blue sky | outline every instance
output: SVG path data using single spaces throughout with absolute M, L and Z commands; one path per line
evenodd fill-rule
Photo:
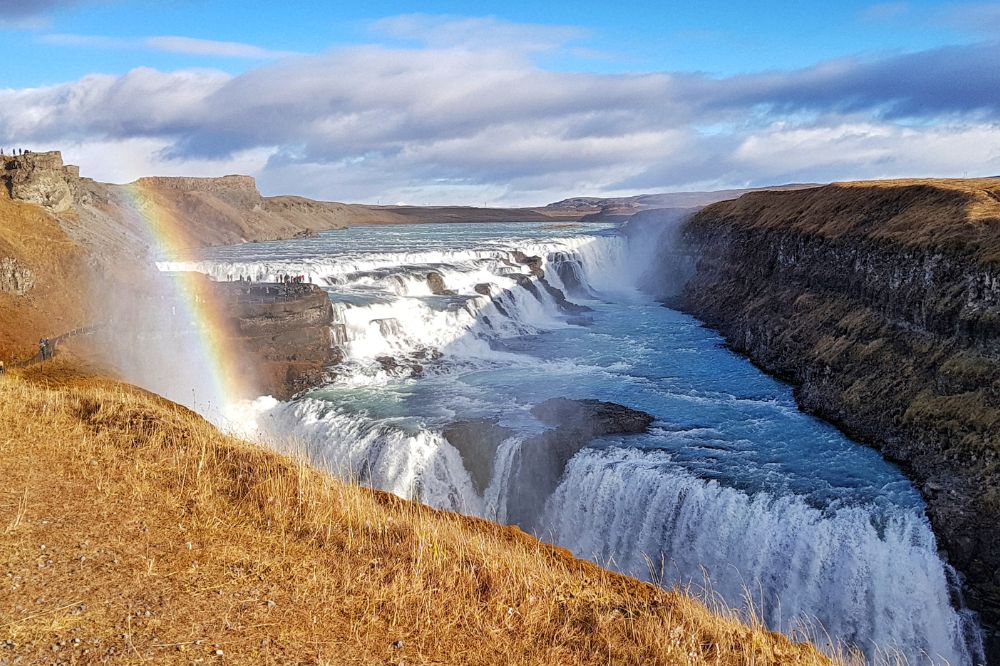
M 198 0 L 0 0 L 7 63 L 0 89 L 0 143 L 60 149 L 99 179 L 122 181 L 153 173 L 205 175 L 235 171 L 255 174 L 264 193 L 285 192 L 338 200 L 428 203 L 538 204 L 561 196 L 759 185 L 773 182 L 929 175 L 1000 175 L 1000 3 L 894 2 L 517 2 L 246 2 Z

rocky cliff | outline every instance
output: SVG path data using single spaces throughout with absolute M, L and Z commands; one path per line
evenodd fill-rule
M 267 394 L 285 400 L 302 390 L 321 384 L 329 366 L 336 361 L 331 335 L 333 313 L 331 304 L 325 292 L 317 286 L 308 284 L 291 285 L 229 283 L 208 283 L 216 303 L 221 305 L 229 326 L 230 343 L 240 347 L 243 367 L 234 369 L 251 383 L 255 395 Z
M 38 153 L 29 153 L 17 156 L 0 156 L 0 178 L 12 199 L 38 204 L 54 212 L 65 212 L 73 206 L 73 195 L 70 182 L 80 174 L 77 167 L 63 164 L 61 154 L 57 151 Z
M 880 450 L 909 474 L 926 497 L 929 515 L 947 557 L 965 576 L 968 604 L 980 612 L 988 630 L 993 661 L 1000 657 L 996 628 L 1000 625 L 1000 180 L 975 181 L 896 181 L 834 185 L 801 191 L 752 193 L 733 201 L 714 204 L 694 215 L 682 229 L 682 242 L 694 259 L 694 270 L 677 304 L 722 332 L 731 346 L 767 370 L 793 384 L 801 407 L 837 424 L 849 435 Z

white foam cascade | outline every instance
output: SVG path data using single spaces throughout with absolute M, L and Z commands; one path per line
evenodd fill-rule
M 242 435 L 262 434 L 264 440 L 280 449 L 297 454 L 306 453 L 310 462 L 341 478 L 355 481 L 442 509 L 473 515 L 483 515 L 483 502 L 475 490 L 458 452 L 439 433 L 424 429 L 408 430 L 341 412 L 335 405 L 322 400 L 306 399 L 289 404 L 263 398 L 241 415 Z M 252 419 L 252 426 L 248 428 L 248 414 Z
M 162 271 L 198 271 L 220 281 L 251 278 L 255 281 L 278 282 L 284 276 L 302 276 L 344 297 L 334 299 L 335 338 L 343 349 L 347 360 L 364 362 L 382 356 L 405 356 L 431 349 L 447 355 L 475 359 L 503 360 L 504 354 L 491 350 L 488 341 L 566 325 L 554 296 L 534 279 L 524 282 L 529 270 L 513 258 L 515 252 L 542 257 L 546 278 L 555 286 L 561 286 L 556 269 L 547 260 L 556 253 L 573 257 L 575 264 L 582 265 L 576 249 L 593 246 L 589 252 L 599 257 L 603 248 L 615 247 L 606 239 L 583 236 L 489 250 L 431 251 L 288 261 L 165 261 L 158 264 Z M 434 296 L 426 279 L 429 272 L 437 272 L 454 295 Z M 476 292 L 477 285 L 489 285 L 489 295 Z
M 909 663 L 972 663 L 963 619 L 950 604 L 947 567 L 938 557 L 935 539 L 925 518 L 914 513 L 894 513 L 879 524 L 870 507 L 842 508 L 828 513 L 809 506 L 796 496 L 748 495 L 715 482 L 699 480 L 671 464 L 666 454 L 617 449 L 583 449 L 568 465 L 563 480 L 546 505 L 542 535 L 582 556 L 648 580 L 653 575 L 664 583 L 699 589 L 708 578 L 712 591 L 735 609 L 743 606 L 748 594 L 770 628 L 811 638 L 821 645 L 831 636 L 862 648 L 870 658 L 880 650 L 903 655 Z
M 487 249 L 437 250 L 425 250 L 410 252 L 380 252 L 346 256 L 312 257 L 283 260 L 279 259 L 262 261 L 228 260 L 161 261 L 157 263 L 159 270 L 168 272 L 193 271 L 204 273 L 219 281 L 236 281 L 242 277 L 249 278 L 256 282 L 277 282 L 282 275 L 298 276 L 302 275 L 318 284 L 339 285 L 353 281 L 355 274 L 391 272 L 403 266 L 437 267 L 443 265 L 460 267 L 509 265 L 511 251 L 520 250 L 529 255 L 545 256 L 556 251 L 569 250 L 592 243 L 594 238 L 587 236 L 561 238 L 547 242 L 521 243 Z
M 869 506 L 819 510 L 795 495 L 750 494 L 687 474 L 663 453 L 620 449 L 584 449 L 571 460 L 557 489 L 548 500 L 539 536 L 599 563 L 649 580 L 649 559 L 664 584 L 701 585 L 707 572 L 713 590 L 731 606 L 741 607 L 747 589 L 771 628 L 823 641 L 829 635 L 874 655 L 876 650 L 896 650 L 911 663 L 973 664 L 980 660 L 975 624 L 950 603 L 949 570 L 939 557 L 933 533 L 918 508 L 886 513 Z M 337 369 L 337 387 L 379 392 L 390 381 L 416 381 L 383 369 L 377 361 L 385 356 L 430 366 L 431 352 L 444 354 L 444 368 L 492 365 L 513 359 L 513 353 L 497 350 L 496 340 L 569 326 L 567 313 L 514 253 L 540 256 L 546 281 L 576 300 L 593 298 L 616 302 L 650 301 L 648 293 L 662 271 L 664 226 L 634 226 L 624 234 L 582 235 L 528 243 L 495 243 L 486 248 L 367 253 L 285 260 L 162 262 L 161 270 L 198 270 L 221 280 L 277 281 L 283 275 L 303 276 L 329 290 L 333 302 L 336 340 L 346 359 Z M 362 409 L 349 410 L 335 401 L 308 396 L 291 403 L 260 402 L 249 409 L 264 440 L 308 453 L 310 461 L 338 475 L 440 508 L 506 522 L 508 493 L 521 436 L 510 437 L 497 449 L 492 481 L 480 496 L 457 450 L 435 429 L 392 417 L 374 418 Z M 432 295 L 426 274 L 437 271 L 451 295 Z M 488 296 L 476 288 L 490 284 Z

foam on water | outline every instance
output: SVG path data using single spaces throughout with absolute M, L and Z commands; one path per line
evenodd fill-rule
M 304 450 L 312 461 L 337 474 L 438 507 L 505 521 L 519 450 L 526 438 L 547 428 L 531 416 L 529 407 L 550 397 L 599 398 L 647 411 L 657 418 L 649 434 L 597 440 L 571 459 L 555 492 L 539 510 L 538 535 L 607 566 L 666 584 L 700 584 L 707 572 L 714 593 L 739 609 L 748 589 L 770 627 L 797 635 L 811 626 L 810 636 L 856 645 L 868 655 L 895 650 L 910 662 L 970 664 L 982 659 L 973 617 L 954 603 L 951 571 L 939 557 L 920 496 L 897 469 L 825 424 L 798 411 L 790 390 L 722 347 L 720 339 L 691 318 L 660 306 L 654 298 L 676 286 L 667 277 L 683 268 L 669 245 L 676 214 L 618 230 L 608 225 L 568 229 L 536 224 L 441 225 L 353 228 L 306 239 L 211 249 L 196 263 L 163 262 L 163 270 L 199 270 L 219 279 L 276 279 L 282 275 L 304 275 L 327 290 L 335 311 L 335 333 L 346 356 L 333 383 L 286 404 L 262 398 L 232 417 L 276 446 Z M 479 494 L 458 451 L 441 434 L 449 422 L 477 417 L 495 418 L 515 433 L 496 449 L 491 483 Z M 547 283 L 592 310 L 582 313 L 559 303 L 558 294 L 532 277 L 520 254 L 540 256 Z M 437 271 L 454 295 L 432 295 L 426 276 Z M 476 292 L 481 284 L 490 284 L 489 296 Z
M 937 556 L 934 538 L 925 520 L 915 512 L 874 512 L 864 505 L 821 511 L 794 495 L 748 494 L 691 476 L 662 453 L 612 448 L 604 450 L 585 450 L 570 462 L 563 481 L 547 504 L 542 535 L 578 554 L 642 578 L 698 588 L 708 579 L 712 590 L 733 607 L 740 607 L 749 594 L 768 626 L 793 635 L 810 637 L 822 644 L 830 636 L 874 654 L 877 648 L 911 657 L 925 653 L 956 663 L 969 661 L 964 632 L 967 618 L 955 612 L 949 597 L 946 568 Z

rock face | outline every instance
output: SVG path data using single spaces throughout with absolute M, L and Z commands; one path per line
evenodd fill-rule
M 14 157 L 10 156 L 0 157 L 0 176 L 11 198 L 37 204 L 54 213 L 64 212 L 71 208 L 74 200 L 70 182 L 79 177 L 78 167 L 64 166 L 60 151 L 39 153 L 30 153 Z
M 1000 620 L 1000 208 L 1000 181 L 982 181 L 963 184 L 894 183 L 833 186 L 795 192 L 754 194 L 708 207 L 691 218 L 683 232 L 684 243 L 695 259 L 695 271 L 676 304 L 721 331 L 730 345 L 769 372 L 793 384 L 800 406 L 834 423 L 852 437 L 877 448 L 903 468 L 925 494 L 930 518 L 950 562 L 966 576 L 966 601 L 982 615 L 993 660 L 1000 658 L 1000 643 L 995 632 Z
M 455 296 L 457 292 L 447 288 L 443 277 L 438 271 L 430 271 L 426 277 L 426 281 L 431 292 L 435 295 Z
M 332 344 L 331 326 L 333 317 L 332 306 L 324 291 L 311 283 L 292 286 L 261 284 L 230 283 L 211 283 L 217 302 L 223 305 L 234 343 L 241 345 L 244 352 L 242 374 L 255 384 L 255 391 L 284 399 L 320 383 L 326 375 L 327 369 L 338 360 Z
M 556 398 L 542 402 L 531 409 L 531 413 L 543 423 L 554 428 L 539 435 L 526 439 L 522 444 L 514 462 L 507 511 L 507 522 L 517 525 L 529 533 L 534 527 L 545 501 L 558 485 L 566 465 L 573 456 L 597 437 L 613 434 L 633 434 L 645 432 L 654 419 L 649 414 L 617 404 L 595 400 L 576 400 Z
M 9 257 L 0 258 L 0 292 L 21 296 L 27 294 L 33 287 L 35 283 L 35 277 L 31 270 L 25 267 L 19 265 L 16 259 Z
M 450 444 L 458 450 L 478 492 L 483 493 L 492 479 L 497 451 L 500 445 L 515 432 L 499 424 L 499 419 L 494 417 L 473 419 L 453 422 L 444 429 L 443 434 Z
M 542 258 L 536 255 L 530 256 L 519 250 L 515 250 L 512 254 L 513 260 L 517 263 L 527 266 L 532 276 L 540 279 L 544 277 L 544 272 L 542 268 L 543 262 Z

